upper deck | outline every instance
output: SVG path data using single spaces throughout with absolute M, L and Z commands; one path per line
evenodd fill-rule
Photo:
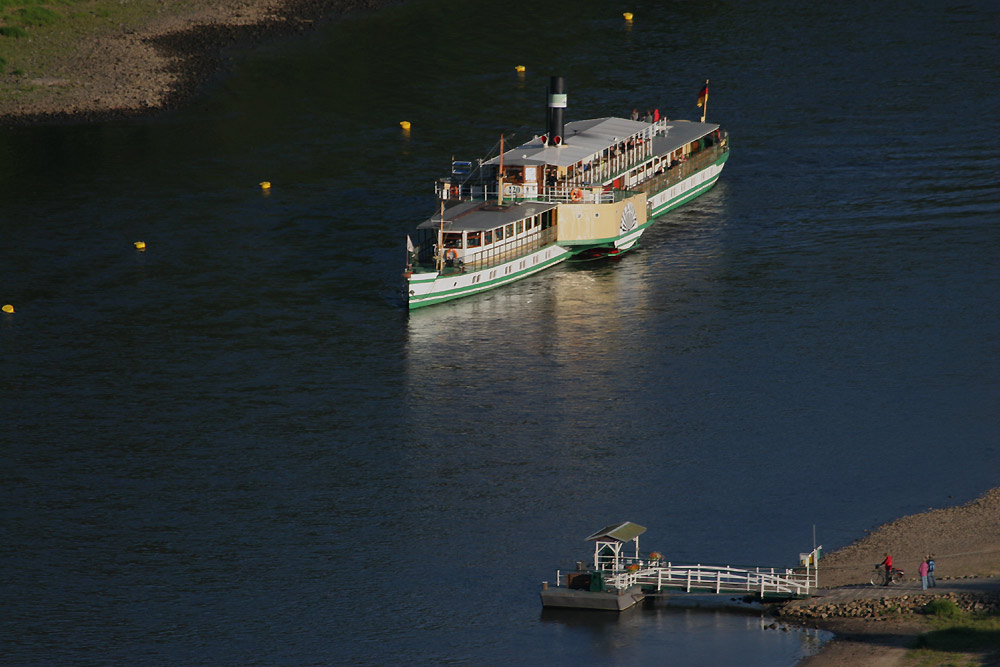
M 613 117 L 567 122 L 564 142 L 560 146 L 545 145 L 538 136 L 525 143 L 504 153 L 502 159 L 503 166 L 539 166 L 546 165 L 568 169 L 576 165 L 584 165 L 606 159 L 616 150 L 623 150 L 645 142 L 652 142 L 649 154 L 662 156 L 681 149 L 695 141 L 719 129 L 718 124 L 683 121 L 672 121 L 664 119 L 651 123 Z M 502 157 L 496 156 L 483 164 L 499 166 Z
M 496 157 L 480 162 L 477 169 L 469 169 L 470 163 L 462 161 L 463 169 L 454 171 L 451 177 L 438 180 L 436 189 L 441 200 L 493 199 L 499 202 L 528 200 L 567 203 L 579 201 L 615 202 L 629 191 L 648 190 L 644 186 L 651 178 L 665 174 L 679 176 L 679 171 L 673 168 L 712 147 L 726 149 L 727 137 L 718 124 L 663 120 L 651 123 L 617 118 L 602 118 L 567 123 L 567 138 L 561 145 L 555 146 L 537 137 Z

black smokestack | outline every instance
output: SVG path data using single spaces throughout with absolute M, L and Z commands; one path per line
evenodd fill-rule
M 547 132 L 548 143 L 557 146 L 562 144 L 564 128 L 564 112 L 567 101 L 564 78 L 560 76 L 551 76 L 548 95 Z

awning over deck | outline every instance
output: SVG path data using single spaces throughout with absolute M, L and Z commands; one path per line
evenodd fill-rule
M 601 540 L 614 540 L 626 542 L 635 538 L 645 532 L 647 528 L 631 522 L 622 522 L 624 523 L 609 525 L 585 539 L 586 541 Z
M 545 145 L 536 137 L 520 146 L 506 151 L 503 157 L 503 164 L 507 166 L 525 166 L 545 164 L 568 167 L 581 162 L 588 162 L 600 158 L 603 152 L 636 135 L 649 132 L 658 127 L 658 133 L 653 140 L 653 153 L 663 155 L 678 149 L 718 129 L 718 124 L 683 121 L 660 121 L 654 124 L 617 118 L 601 118 L 570 122 L 565 125 L 565 143 L 561 146 Z M 500 158 L 495 156 L 484 164 L 499 164 Z
M 492 203 L 478 201 L 464 201 L 445 210 L 443 230 L 448 232 L 489 230 L 532 217 L 556 208 L 557 204 L 549 202 L 524 202 L 499 206 Z M 443 224 L 439 214 L 431 217 L 418 225 L 418 229 L 439 229 Z

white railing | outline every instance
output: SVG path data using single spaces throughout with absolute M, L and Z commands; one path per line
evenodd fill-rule
M 600 564 L 599 568 L 604 574 L 606 588 L 622 590 L 637 584 L 647 591 L 675 590 L 691 593 L 704 593 L 727 594 L 738 593 L 765 596 L 808 596 L 818 585 L 818 571 L 816 566 L 822 547 L 816 547 L 811 553 L 799 554 L 803 567 L 793 569 L 789 568 L 741 567 L 695 564 L 676 564 L 658 559 L 634 558 L 625 557 Z
M 602 190 L 595 193 L 593 184 L 583 184 L 561 183 L 557 185 L 540 186 L 526 193 L 512 194 L 507 187 L 503 201 L 509 203 L 520 201 L 537 201 L 553 203 L 615 203 L 617 194 L 612 190 Z M 497 201 L 497 184 L 456 186 L 446 190 L 438 182 L 435 187 L 440 199 L 459 199 L 489 201 Z
M 614 203 L 616 193 L 612 190 L 604 190 L 594 193 L 590 188 L 576 188 L 572 186 L 556 186 L 547 188 L 534 199 L 541 201 L 556 203 Z
M 693 565 L 677 565 L 667 563 L 662 565 L 648 565 L 633 571 L 625 570 L 605 577 L 606 586 L 619 589 L 638 584 L 644 588 L 658 591 L 668 589 L 692 592 L 757 594 L 762 596 L 775 594 L 801 596 L 809 595 L 811 590 L 816 587 L 816 572 L 796 572 L 790 568 L 780 572 L 774 568 L 737 568 L 729 566 Z

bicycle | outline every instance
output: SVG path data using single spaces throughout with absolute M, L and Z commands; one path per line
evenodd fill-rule
M 877 587 L 892 584 L 899 584 L 903 581 L 904 573 L 901 569 L 892 568 L 890 578 L 888 582 L 886 580 L 886 574 L 884 566 L 877 564 L 871 576 L 870 581 L 871 585 Z

